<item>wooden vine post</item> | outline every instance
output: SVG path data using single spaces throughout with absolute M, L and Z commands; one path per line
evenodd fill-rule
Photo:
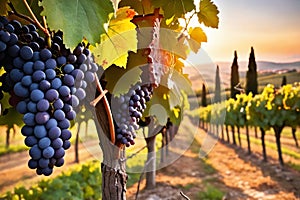
M 96 115 L 98 123 L 96 123 L 100 144 L 103 154 L 103 162 L 101 163 L 102 181 L 102 200 L 126 200 L 126 187 L 127 179 L 125 159 L 125 145 L 117 146 L 115 144 L 115 135 L 112 115 L 108 101 L 110 95 L 108 94 L 105 95 L 106 91 L 103 91 L 103 89 L 98 81 L 97 87 L 100 94 L 97 99 L 95 106 Z
M 98 80 L 97 86 L 97 90 L 100 94 L 96 98 L 91 104 L 91 105 L 95 106 L 96 115 L 98 123 L 97 124 L 98 135 L 100 142 L 100 146 L 102 150 L 103 154 L 103 162 L 101 163 L 102 181 L 102 200 L 126 200 L 126 186 L 127 180 L 125 150 L 125 145 L 116 144 L 115 139 L 115 133 L 112 114 L 109 103 L 111 95 L 107 91 L 102 89 L 103 88 Z M 154 9 L 154 14 L 135 16 L 132 21 L 139 27 L 138 24 L 141 20 L 142 21 L 148 20 L 154 28 L 154 22 L 162 17 L 159 13 L 159 9 Z M 150 165 L 148 163 L 146 176 L 151 177 L 147 179 L 150 181 L 147 185 L 149 189 L 155 187 L 155 169 L 156 171 L 155 162 L 156 158 L 151 157 L 151 158 L 147 160 L 151 160 Z M 148 154 L 151 156 L 155 155 L 155 135 L 147 139 Z M 145 53 L 149 54 L 149 50 L 145 48 Z M 149 59 L 147 63 L 151 63 L 151 59 Z

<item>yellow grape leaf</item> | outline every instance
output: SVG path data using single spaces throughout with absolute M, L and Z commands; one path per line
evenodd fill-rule
M 101 40 L 100 44 L 97 44 L 93 52 L 95 57 L 95 61 L 105 69 L 114 64 L 120 67 L 126 68 L 127 59 L 128 55 L 128 51 L 136 52 L 137 48 L 137 34 L 135 28 L 137 27 L 130 21 L 134 16 L 136 12 L 128 7 L 123 7 L 116 11 L 116 18 L 112 14 L 108 25 L 106 34 L 101 34 Z
M 218 28 L 219 20 L 219 16 L 218 18 L 219 11 L 216 5 L 210 0 L 201 0 L 200 3 L 200 10 L 197 14 L 199 23 L 204 23 L 205 26 L 214 28 Z
M 199 27 L 194 27 L 196 28 L 190 28 L 189 31 L 190 39 L 188 39 L 188 41 L 189 45 L 193 52 L 197 53 L 201 46 L 201 42 L 207 42 L 207 37 L 203 30 Z

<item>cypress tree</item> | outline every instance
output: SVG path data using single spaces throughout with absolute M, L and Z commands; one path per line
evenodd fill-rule
M 204 83 L 202 85 L 201 102 L 203 107 L 206 107 L 207 105 L 206 91 L 206 87 Z
M 215 88 L 214 103 L 222 102 L 221 101 L 221 87 L 219 70 L 219 66 L 217 65 L 216 73 L 215 82 Z
M 281 86 L 283 86 L 287 84 L 287 80 L 285 74 L 283 77 Z
M 258 90 L 257 73 L 257 67 L 255 59 L 254 51 L 253 47 L 251 47 L 251 51 L 250 53 L 248 66 L 248 70 L 246 74 L 246 94 L 249 94 L 251 91 L 253 95 L 254 95 L 258 94 Z
M 239 77 L 238 66 L 239 68 L 237 60 L 238 59 L 237 54 L 236 50 L 235 52 L 234 50 L 234 58 L 231 68 L 231 98 L 232 98 L 236 99 L 236 94 L 239 94 L 239 91 L 234 88 L 239 82 Z

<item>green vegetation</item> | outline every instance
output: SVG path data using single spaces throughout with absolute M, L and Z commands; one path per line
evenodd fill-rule
M 92 200 L 101 199 L 101 187 L 102 181 L 100 170 L 100 165 L 99 161 L 92 161 L 82 165 L 78 165 L 70 170 L 61 174 L 57 177 L 52 179 L 45 179 L 39 182 L 35 185 L 29 188 L 23 187 L 25 186 L 15 188 L 13 192 L 8 192 L 1 197 L 1 199 L 14 200 L 14 199 L 25 200 L 29 199 L 32 200 L 36 200 L 41 199 L 45 200 L 70 199 L 75 200 L 79 199 Z
M 271 83 L 276 87 L 280 87 L 280 84 L 281 86 L 283 76 L 286 76 L 287 82 L 287 84 L 292 84 L 295 82 L 299 82 L 299 72 L 294 71 L 296 72 L 291 72 L 280 74 L 262 75 L 259 74 L 258 76 L 259 90 L 260 91 L 262 91 L 265 86 L 270 83 Z
M 288 161 L 287 165 L 295 170 L 300 171 L 300 165 L 298 164 L 293 163 L 289 162 Z
M 197 199 L 206 200 L 221 200 L 223 198 L 224 194 L 224 192 L 223 192 L 214 186 L 210 185 L 212 184 L 207 184 L 206 187 L 205 191 L 200 191 L 197 195 Z
M 204 172 L 207 174 L 211 174 L 209 175 L 214 174 L 216 173 L 216 169 L 211 166 L 208 161 L 209 160 L 203 159 L 203 166 Z
M 5 146 L 1 145 L 0 146 L 0 156 L 7 154 L 12 153 L 20 152 L 25 150 L 29 150 L 29 146 L 28 148 L 25 144 L 19 145 L 19 144 L 17 145 L 10 145 L 10 147 L 6 148 Z

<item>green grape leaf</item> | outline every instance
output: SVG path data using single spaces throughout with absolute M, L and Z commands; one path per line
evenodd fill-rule
M 199 23 L 204 23 L 205 26 L 214 28 L 218 28 L 219 20 L 219 16 L 218 18 L 219 11 L 216 5 L 210 0 L 201 0 L 200 3 L 200 10 L 197 14 Z
M 8 113 L 5 115 L 0 115 L 0 125 L 7 125 L 9 127 L 13 127 L 13 125 L 16 125 L 20 127 L 24 124 L 22 120 L 22 115 L 18 113 L 15 109 L 11 107 L 11 108 L 8 109 Z
M 101 65 L 105 69 L 114 64 L 120 67 L 126 67 L 127 59 L 128 55 L 128 51 L 132 51 L 136 52 L 137 46 L 137 34 L 135 28 L 137 27 L 130 21 L 136 13 L 128 7 L 124 7 L 117 10 L 116 18 L 112 18 L 109 23 L 107 33 L 101 35 L 101 41 L 98 46 L 98 43 L 93 51 L 95 58 L 95 62 Z
M 168 117 L 170 116 L 170 112 L 172 112 L 170 108 L 169 101 L 167 95 L 169 91 L 169 89 L 161 85 L 159 87 L 155 89 L 150 101 L 148 102 L 147 103 L 147 107 L 144 112 L 143 115 L 144 116 L 154 116 L 157 120 L 160 125 L 165 125 L 167 122 Z
M 30 7 L 39 21 L 41 22 L 42 20 L 42 18 L 40 14 L 42 11 L 42 7 L 39 6 L 39 0 L 27 0 L 27 2 Z M 32 17 L 31 16 L 31 15 L 23 2 L 24 1 L 16 0 L 10 0 L 15 9 L 18 13 L 22 13 L 24 15 Z M 10 7 L 9 9 L 11 10 Z
M 151 0 L 153 6 L 157 8 L 160 7 L 163 9 L 164 13 L 164 17 L 167 19 L 171 18 L 174 16 L 178 18 L 183 17 L 186 13 L 191 11 L 195 9 L 195 5 L 193 0 L 155 0 Z
M 6 6 L 8 2 L 8 0 L 0 0 L 0 15 L 2 16 L 6 16 L 7 14 L 7 7 Z
M 11 106 L 9 103 L 10 94 L 9 94 L 5 92 L 3 93 L 4 95 L 4 97 L 0 100 L 1 108 L 2 111 L 1 112 L 5 109 L 12 107 Z
M 131 86 L 132 86 L 140 80 L 140 78 L 142 71 L 139 67 L 137 67 L 129 69 L 124 69 L 119 67 L 115 65 L 110 66 L 105 72 L 105 79 L 107 82 L 106 88 L 109 92 L 115 96 L 120 96 L 118 95 L 124 94 L 128 92 Z
M 189 30 L 189 34 L 190 38 L 188 40 L 189 45 L 193 52 L 197 53 L 201 46 L 201 42 L 207 42 L 207 37 L 203 30 L 199 27 L 194 27 L 196 28 L 190 28 Z
M 85 38 L 92 44 L 99 42 L 99 36 L 104 33 L 105 33 L 105 29 L 103 25 L 107 22 L 108 18 L 108 14 L 114 12 L 113 6 L 110 0 L 92 0 L 70 1 L 53 0 L 49 1 L 44 1 L 40 2 L 40 6 L 43 6 L 44 10 L 42 11 L 41 15 L 46 16 L 48 25 L 51 30 L 62 30 L 64 34 L 64 41 L 67 47 L 73 48 Z

